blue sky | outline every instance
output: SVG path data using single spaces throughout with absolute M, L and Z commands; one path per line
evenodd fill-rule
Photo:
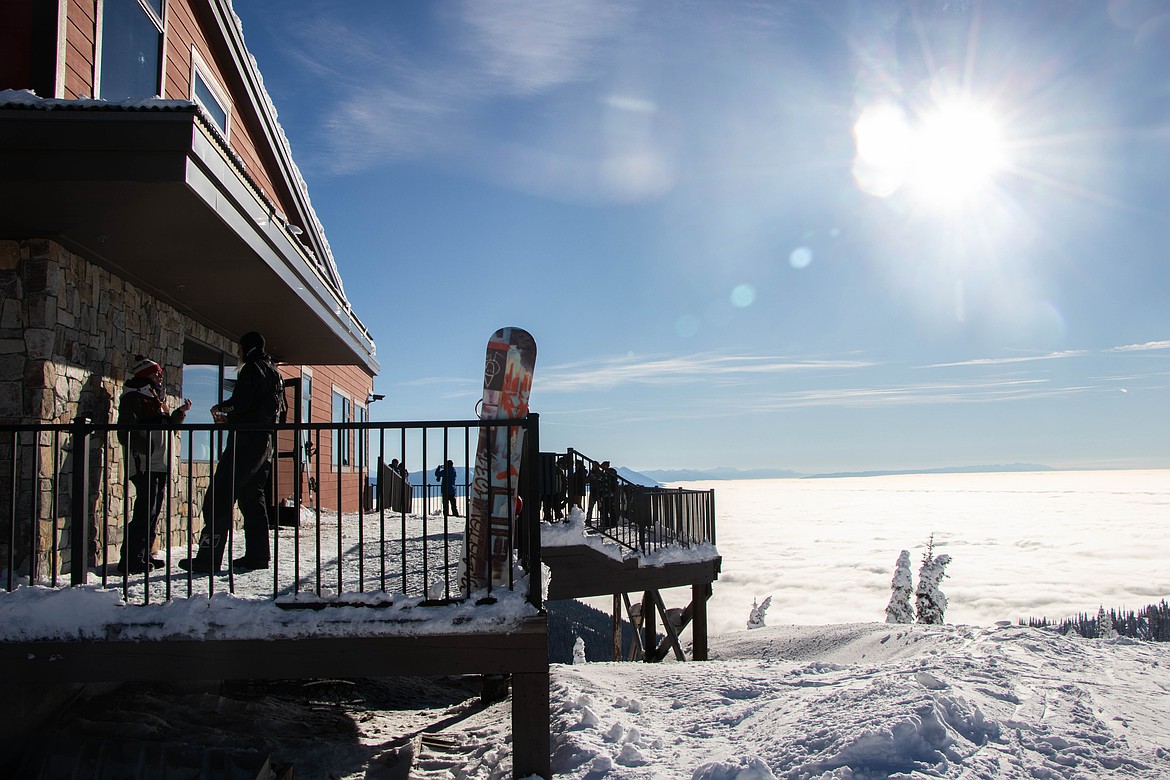
M 693 2 L 455 0 L 439 3 L 363 3 L 334 0 L 234 0 L 345 281 L 346 293 L 379 344 L 374 419 L 468 419 L 479 396 L 486 339 L 504 324 L 527 328 L 540 345 L 532 397 L 545 449 L 571 448 L 635 468 L 777 467 L 814 472 L 1030 462 L 1063 467 L 1170 467 L 1170 223 L 1170 17 L 1137 0 L 1105 3 Z

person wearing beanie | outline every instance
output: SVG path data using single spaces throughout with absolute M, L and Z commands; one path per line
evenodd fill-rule
M 168 409 L 161 364 L 137 354 L 129 370 L 132 376 L 126 383 L 119 401 L 117 424 L 134 427 L 117 431 L 117 438 L 126 450 L 125 461 L 129 480 L 136 490 L 132 516 L 125 530 L 117 571 L 122 574 L 147 572 L 150 568 L 164 566 L 164 561 L 152 557 L 151 552 L 156 534 L 159 515 L 166 492 L 171 460 L 167 437 L 171 435 L 168 428 L 183 422 L 192 401 L 186 400 L 173 411 Z
M 233 518 L 233 506 L 238 504 L 244 519 L 245 555 L 232 563 L 235 572 L 269 568 L 270 555 L 268 509 L 268 493 L 274 449 L 273 430 L 238 430 L 233 426 L 272 425 L 278 421 L 284 410 L 282 377 L 265 350 L 264 336 L 252 330 L 239 339 L 239 356 L 242 362 L 231 397 L 211 408 L 212 417 L 218 422 L 231 425 L 210 485 L 205 494 L 202 513 L 204 523 L 197 555 L 179 562 L 180 568 L 197 573 L 212 573 L 220 571 Z

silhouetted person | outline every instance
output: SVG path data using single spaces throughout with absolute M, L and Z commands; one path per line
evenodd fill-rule
M 435 475 L 440 484 L 444 511 L 452 516 L 459 516 L 456 503 L 456 489 L 455 485 L 456 473 L 452 460 L 448 459 L 446 463 L 436 468 Z
M 233 505 L 237 502 L 244 519 L 245 555 L 232 563 L 237 571 L 267 568 L 269 564 L 268 487 L 274 448 L 272 430 L 231 430 L 203 504 L 204 525 L 196 557 L 179 562 L 182 568 L 201 573 L 219 571 L 233 517 Z M 272 425 L 279 420 L 283 395 L 283 380 L 265 350 L 263 335 L 253 331 L 242 335 L 239 344 L 239 355 L 243 362 L 231 397 L 210 409 L 217 422 Z
M 189 399 L 172 412 L 167 408 L 162 365 L 139 354 L 131 370 L 133 376 L 126 383 L 119 401 L 118 425 L 150 425 L 150 430 L 118 431 L 118 439 L 127 450 L 128 478 L 135 488 L 135 498 L 132 517 L 127 528 L 117 569 L 118 573 L 140 573 L 165 565 L 164 561 L 150 556 L 170 472 L 169 427 L 182 423 L 191 404 Z

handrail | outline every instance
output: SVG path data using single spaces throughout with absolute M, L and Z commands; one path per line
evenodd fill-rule
M 544 507 L 543 518 L 547 521 L 557 519 L 558 506 L 571 506 L 575 500 L 585 516 L 585 525 L 588 532 L 600 534 L 639 554 L 648 555 L 666 547 L 689 547 L 705 543 L 715 544 L 715 515 L 714 492 L 646 486 L 628 480 L 612 469 L 604 471 L 602 463 L 570 448 L 564 453 L 541 453 L 541 494 Z
M 215 489 L 212 475 L 231 433 L 265 432 L 275 437 L 276 454 L 268 496 L 271 557 L 263 588 L 272 599 L 285 603 L 305 595 L 343 600 L 352 594 L 384 593 L 389 598 L 420 598 L 426 603 L 449 603 L 483 595 L 464 592 L 459 575 L 468 568 L 466 505 L 458 515 L 425 507 L 421 515 L 410 505 L 389 506 L 388 463 L 393 457 L 430 471 L 436 465 L 419 459 L 452 460 L 472 473 L 479 431 L 494 428 L 522 429 L 524 458 L 535 463 L 539 444 L 539 414 L 515 420 L 466 420 L 254 425 L 197 423 L 166 427 L 164 462 L 170 464 L 156 535 L 150 548 L 166 565 L 151 571 L 116 572 L 121 543 L 130 530 L 138 490 L 128 487 L 132 470 L 128 449 L 118 443 L 118 433 L 159 431 L 159 426 L 97 423 L 79 417 L 72 423 L 0 424 L 0 592 L 28 582 L 51 586 L 93 584 L 121 589 L 127 603 L 144 603 L 223 590 L 254 593 L 256 577 L 242 578 L 231 561 L 245 550 L 240 514 L 234 507 L 222 569 L 218 574 L 184 572 L 177 563 L 195 554 L 202 526 L 202 503 Z M 535 476 L 525 469 L 503 489 L 524 499 L 522 506 L 510 511 L 508 536 L 492 539 L 520 569 L 509 566 L 506 581 L 492 581 L 485 590 L 517 588 L 516 573 L 540 573 L 538 490 Z M 543 599 L 539 575 L 523 579 L 528 601 L 540 609 Z M 146 461 L 150 461 L 157 437 L 147 437 Z

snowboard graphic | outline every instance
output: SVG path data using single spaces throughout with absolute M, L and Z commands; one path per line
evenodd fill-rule
M 520 427 L 482 427 L 479 432 L 471 494 L 469 503 L 461 589 L 465 598 L 475 590 L 507 584 L 519 486 L 519 471 L 525 433 Z M 536 345 L 532 336 L 521 328 L 507 327 L 496 331 L 489 340 L 486 354 L 483 396 L 479 415 L 481 420 L 516 420 L 526 417 L 536 356 Z

